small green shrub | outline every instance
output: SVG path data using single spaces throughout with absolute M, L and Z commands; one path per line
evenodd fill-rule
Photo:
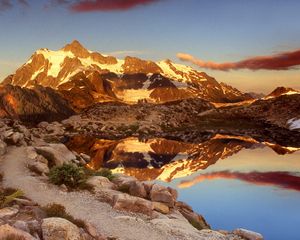
M 64 184 L 69 187 L 74 188 L 78 187 L 80 184 L 86 181 L 86 176 L 84 171 L 83 168 L 77 166 L 73 164 L 64 164 L 61 166 L 56 166 L 52 168 L 51 169 L 49 173 L 49 180 L 54 184 L 59 185 Z
M 43 209 L 45 212 L 48 218 L 49 217 L 58 217 L 65 218 L 66 213 L 65 208 L 65 207 L 59 204 L 53 203 L 51 204 L 49 204 L 45 207 Z
M 51 203 L 53 204 L 49 204 L 45 207 L 43 209 L 48 217 L 56 217 L 63 218 L 73 223 L 79 227 L 81 228 L 85 228 L 85 224 L 83 220 L 73 218 L 73 217 L 66 212 L 65 207 L 61 205 L 56 203 Z
M 16 198 L 21 197 L 25 194 L 20 190 L 13 190 L 13 192 L 10 191 L 13 189 L 7 189 L 2 192 L 0 192 L 0 207 L 4 207 L 7 206 L 15 200 Z
M 106 168 L 101 168 L 101 169 L 95 172 L 94 175 L 95 176 L 102 176 L 107 178 L 111 181 L 113 180 L 115 176 L 113 174 L 111 170 Z

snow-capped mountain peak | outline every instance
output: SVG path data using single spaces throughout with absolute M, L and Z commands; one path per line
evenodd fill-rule
M 63 91 L 65 95 L 74 98 L 72 92 L 76 92 L 76 97 L 89 95 L 90 101 L 84 100 L 84 107 L 88 103 L 103 101 L 122 101 L 130 103 L 141 101 L 139 100 L 157 103 L 172 101 L 187 98 L 200 97 L 210 101 L 219 102 L 228 102 L 244 100 L 250 97 L 227 85 L 220 84 L 213 78 L 202 72 L 197 71 L 190 67 L 167 60 L 156 62 L 128 56 L 123 59 L 118 59 L 112 56 L 106 56 L 99 53 L 87 50 L 76 40 L 57 51 L 53 51 L 45 48 L 37 50 L 26 63 L 19 68 L 14 75 L 7 78 L 4 82 L 24 87 L 31 87 L 37 84 Z

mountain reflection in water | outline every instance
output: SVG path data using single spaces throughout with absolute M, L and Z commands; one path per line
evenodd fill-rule
M 98 139 L 88 136 L 77 135 L 71 138 L 67 145 L 71 149 L 81 153 L 85 153 L 91 156 L 91 161 L 87 166 L 92 169 L 107 168 L 112 169 L 114 173 L 122 173 L 133 176 L 140 180 L 160 180 L 169 182 L 174 179 L 188 176 L 200 170 L 207 169 L 210 165 L 215 164 L 218 160 L 225 159 L 239 152 L 243 149 L 250 149 L 261 148 L 265 146 L 269 147 L 279 154 L 290 154 L 300 149 L 298 148 L 288 147 L 266 142 L 258 142 L 252 138 L 240 136 L 220 135 L 216 135 L 208 140 L 197 144 L 164 139 L 160 138 L 141 140 L 133 137 L 120 140 L 108 140 Z M 224 171 L 225 172 L 208 174 L 197 177 L 189 182 L 182 182 L 180 187 L 192 185 L 205 179 L 217 177 L 222 178 L 235 178 L 250 182 L 252 177 L 260 179 L 256 181 L 256 184 L 272 184 L 272 180 L 267 179 L 268 175 L 255 174 L 235 173 Z M 298 179 L 294 184 L 299 185 Z

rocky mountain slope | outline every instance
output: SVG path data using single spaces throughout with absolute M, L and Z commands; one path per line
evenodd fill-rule
M 37 123 L 41 121 L 50 121 L 61 120 L 68 117 L 74 113 L 67 102 L 54 90 L 50 88 L 46 88 L 38 85 L 30 89 L 24 88 L 17 86 L 8 85 L 0 86 L 0 118 L 10 117 L 16 119 L 24 121 L 33 123 Z
M 244 94 L 234 88 L 223 83 L 219 83 L 213 78 L 202 72 L 197 71 L 187 66 L 176 64 L 169 60 L 157 62 L 143 60 L 138 58 L 128 56 L 123 60 L 110 56 L 106 56 L 96 52 L 92 52 L 86 49 L 76 40 L 57 51 L 53 51 L 46 49 L 41 49 L 35 52 L 28 61 L 17 70 L 15 74 L 8 76 L 4 81 L 4 83 L 30 88 L 38 84 L 55 89 L 62 93 L 66 99 L 70 101 L 76 108 L 83 108 L 91 105 L 96 102 L 117 101 L 128 103 L 136 103 L 140 101 L 146 101 L 156 103 L 160 103 L 189 98 L 193 98 L 198 97 L 209 101 L 218 102 L 236 102 L 252 98 L 249 94 Z
M 261 99 L 257 100 L 250 104 L 246 105 L 236 106 L 230 107 L 226 107 L 218 109 L 218 113 L 225 117 L 236 118 L 246 118 L 253 121 L 263 121 L 267 123 L 292 130 L 299 130 L 300 128 L 297 124 L 292 124 L 300 119 L 300 92 L 296 90 L 289 88 L 279 87 L 271 93 L 265 97 Z

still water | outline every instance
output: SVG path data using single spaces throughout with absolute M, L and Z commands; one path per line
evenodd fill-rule
M 158 181 L 162 184 L 170 186 L 177 189 L 179 193 L 179 199 L 191 205 L 195 211 L 203 215 L 214 229 L 224 229 L 229 230 L 241 227 L 262 233 L 267 240 L 299 239 L 300 213 L 300 149 L 285 146 L 285 147 L 265 142 L 261 143 L 251 138 L 218 135 L 212 138 L 197 144 L 186 143 L 163 139 L 140 140 L 136 138 L 131 138 L 115 141 L 78 137 L 69 142 L 73 148 L 91 155 L 93 159 L 89 167 L 96 169 L 102 167 L 111 168 L 115 174 L 119 172 L 134 176 L 141 180 L 147 180 Z

